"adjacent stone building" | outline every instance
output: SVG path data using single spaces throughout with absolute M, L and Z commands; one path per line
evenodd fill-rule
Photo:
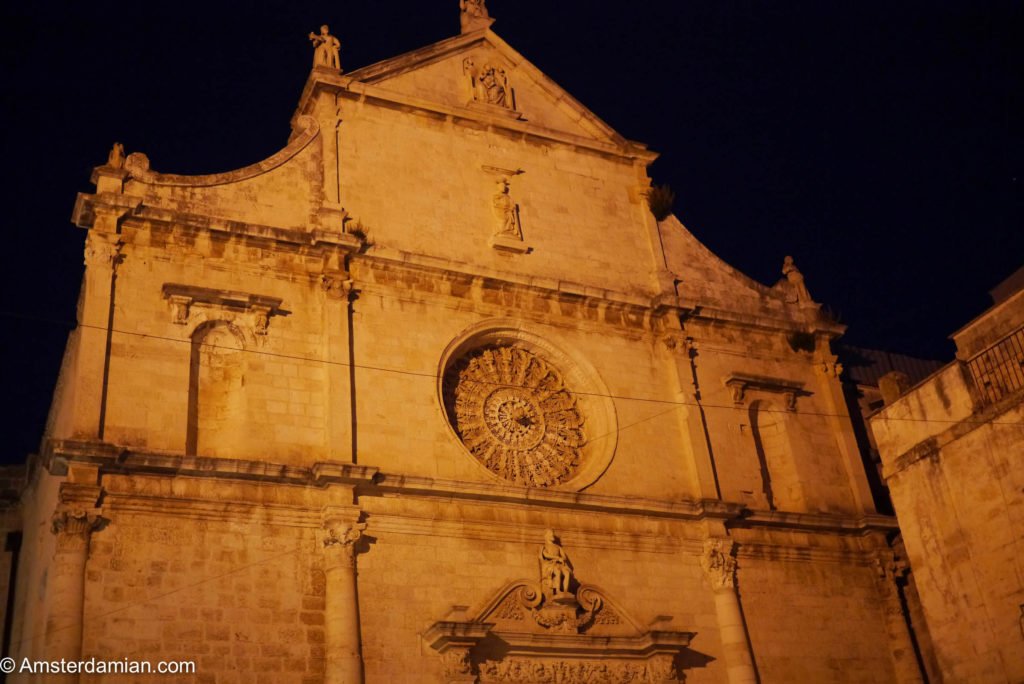
M 316 53 L 284 149 L 266 160 L 226 174 L 185 176 L 155 172 L 145 155 L 114 148 L 74 207 L 74 222 L 88 232 L 78 327 L 70 337 L 40 456 L 29 465 L 12 640 L 14 657 L 197 659 L 199 682 L 730 682 L 921 681 L 890 546 L 896 522 L 875 510 L 830 345 L 844 328 L 822 315 L 791 258 L 773 288 L 755 283 L 711 254 L 673 215 L 657 221 L 648 208 L 650 149 L 624 139 L 497 36 L 482 0 L 463 0 L 461 35 L 346 74 L 328 27 L 310 35 Z
M 885 475 L 893 501 L 942 679 L 951 682 L 1024 682 L 1024 420 L 1024 273 L 1023 269 L 994 292 L 995 305 L 952 336 L 957 346 L 957 359 L 911 389 L 904 374 L 890 375 L 883 384 L 887 405 L 869 420 L 882 457 Z

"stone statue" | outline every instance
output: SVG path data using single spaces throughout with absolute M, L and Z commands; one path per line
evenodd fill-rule
M 124 167 L 125 159 L 124 149 L 122 144 L 115 141 L 108 155 L 107 167 L 116 169 L 120 169 Z
M 554 532 L 549 529 L 545 532 L 545 542 L 539 553 L 539 558 L 542 588 L 556 594 L 569 593 L 572 579 L 572 568 L 567 554 L 556 540 Z
M 800 271 L 795 265 L 792 256 L 785 256 L 782 272 L 786 278 L 795 294 L 797 303 L 811 303 L 812 300 L 804 282 L 804 277 Z
M 461 32 L 465 33 L 488 27 L 492 22 L 487 11 L 484 0 L 460 0 L 460 22 Z
M 320 34 L 318 35 L 311 32 L 308 37 L 314 46 L 314 67 L 323 67 L 341 71 L 339 54 L 340 46 L 340 42 L 337 38 L 330 34 L 328 25 L 322 25 L 320 29 Z
M 495 215 L 499 223 L 497 234 L 522 239 L 522 232 L 519 222 L 517 205 L 510 195 L 510 184 L 508 178 L 502 178 L 498 183 L 498 192 L 493 196 L 492 203 Z
M 484 101 L 490 104 L 512 109 L 512 103 L 509 94 L 507 73 L 502 69 L 489 65 L 485 65 L 479 79 L 479 85 L 482 91 Z

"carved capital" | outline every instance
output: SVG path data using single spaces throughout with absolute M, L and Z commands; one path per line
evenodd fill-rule
M 447 649 L 439 654 L 441 659 L 445 677 L 449 682 L 456 681 L 463 681 L 470 682 L 475 681 L 472 662 L 470 653 L 471 649 L 467 646 L 455 646 Z
M 363 532 L 367 525 L 363 523 L 353 522 L 341 525 L 328 527 L 322 538 L 322 544 L 326 552 L 350 567 L 355 567 L 355 546 L 363 536 Z
M 715 591 L 732 590 L 735 586 L 736 559 L 734 555 L 735 549 L 735 544 L 731 539 L 716 538 L 705 540 L 704 551 L 701 561 L 702 568 L 709 582 Z
M 103 267 L 115 269 L 122 259 L 120 251 L 124 243 L 117 241 L 109 241 L 90 232 L 86 242 L 84 253 L 84 263 L 90 267 Z
M 329 299 L 344 300 L 351 298 L 357 292 L 354 288 L 354 281 L 346 278 L 342 274 L 333 275 L 323 274 L 321 277 L 321 287 Z
M 814 368 L 816 373 L 827 378 L 837 378 L 842 374 L 843 368 L 842 364 L 837 362 L 835 356 L 830 359 L 827 359 L 815 364 Z
M 685 357 L 689 357 L 693 348 L 693 339 L 677 333 L 668 333 L 661 340 L 665 348 L 670 352 L 678 354 Z
M 191 305 L 193 301 L 191 297 L 182 295 L 172 295 L 168 298 L 171 308 L 172 318 L 172 322 L 177 325 L 186 325 L 189 317 Z
M 61 505 L 54 513 L 51 519 L 51 531 L 57 538 L 57 552 L 72 551 L 83 551 L 87 548 L 91 534 L 103 525 L 104 520 L 99 514 L 97 509 L 76 508 Z
M 878 552 L 874 559 L 878 592 L 885 603 L 886 612 L 892 614 L 903 614 L 903 609 L 899 597 L 898 585 L 906 576 L 910 570 L 907 562 L 891 549 L 883 549 Z
M 258 305 L 252 305 L 251 309 L 253 320 L 253 329 L 255 334 L 265 336 L 268 331 L 269 320 L 272 308 L 268 306 Z

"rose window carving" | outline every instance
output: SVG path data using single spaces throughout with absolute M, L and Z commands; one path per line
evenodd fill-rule
M 520 485 L 538 487 L 557 485 L 572 478 L 580 466 L 585 438 L 583 430 L 584 420 L 573 394 L 565 385 L 561 373 L 543 358 L 524 348 L 509 346 L 495 346 L 469 352 L 449 367 L 444 377 L 443 394 L 448 417 L 457 434 L 471 454 L 483 465 L 500 477 Z

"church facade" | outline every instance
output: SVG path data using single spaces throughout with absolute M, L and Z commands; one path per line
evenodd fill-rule
M 145 155 L 115 148 L 93 175 L 95 192 L 78 196 L 72 220 L 88 232 L 78 327 L 69 340 L 42 451 L 29 470 L 13 625 L 14 658 L 195 660 L 197 682 L 662 682 L 922 681 L 891 547 L 896 521 L 876 512 L 830 346 L 844 329 L 820 313 L 791 258 L 773 288 L 756 283 L 715 257 L 673 216 L 652 215 L 647 167 L 657 155 L 615 132 L 495 34 L 482 1 L 464 0 L 460 35 L 350 73 L 339 68 L 338 44 L 326 27 L 310 35 L 316 53 L 284 149 L 257 164 L 220 175 L 182 176 L 154 171 Z

